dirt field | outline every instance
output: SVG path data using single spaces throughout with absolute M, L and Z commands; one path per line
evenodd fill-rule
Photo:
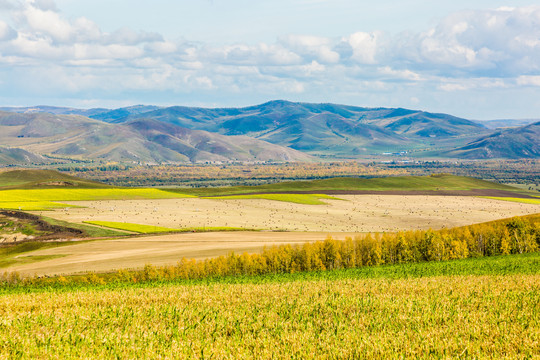
M 181 199 L 69 202 L 73 204 L 87 207 L 43 212 L 44 215 L 71 222 L 94 221 L 116 221 L 176 228 L 195 227 L 214 227 L 223 226 L 273 230 L 331 232 L 374 232 L 451 227 L 540 212 L 540 206 L 535 205 L 472 197 L 444 196 L 356 195 L 339 195 L 345 201 L 325 200 L 329 205 L 305 205 L 276 201 L 256 199 L 226 200 L 189 198 Z
M 107 271 L 123 268 L 140 268 L 147 264 L 158 265 L 176 264 L 182 257 L 200 259 L 228 254 L 232 251 L 237 253 L 261 251 L 266 246 L 288 244 L 299 244 L 307 242 L 324 240 L 328 233 L 306 232 L 291 233 L 283 232 L 227 232 L 225 233 L 187 233 L 113 240 L 105 240 L 82 243 L 70 246 L 40 250 L 31 253 L 32 256 L 50 256 L 65 255 L 64 257 L 11 267 L 3 270 L 19 272 L 28 275 L 43 275 L 66 274 L 91 271 Z M 337 239 L 345 239 L 345 236 L 353 236 L 355 234 L 331 233 Z

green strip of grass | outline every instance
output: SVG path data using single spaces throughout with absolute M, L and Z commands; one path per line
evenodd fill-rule
M 164 233 L 198 232 L 211 232 L 234 231 L 258 231 L 258 229 L 250 229 L 231 227 L 194 227 L 177 229 L 148 225 L 118 222 L 100 221 L 85 221 L 84 223 L 101 226 L 109 228 L 133 232 L 141 234 Z
M 226 200 L 249 199 L 261 199 L 288 202 L 299 204 L 314 205 L 322 205 L 327 204 L 319 199 L 342 200 L 338 198 L 322 194 L 255 194 L 253 195 L 234 195 L 228 196 L 206 197 L 208 199 L 222 199 Z
M 38 284 L 30 285 L 20 285 L 0 286 L 0 295 L 25 292 L 62 292 L 80 290 L 136 288 L 148 288 L 183 285 L 244 284 L 264 284 L 312 281 L 333 281 L 351 279 L 386 279 L 390 280 L 424 278 L 452 276 L 496 276 L 519 275 L 540 275 L 540 252 L 524 254 L 474 258 L 446 261 L 373 266 L 351 269 L 303 272 L 282 274 L 249 275 L 231 276 L 196 279 L 155 280 L 135 283 L 131 282 L 113 282 L 104 284 L 90 283 L 51 284 L 43 285 Z M 71 275 L 76 278 L 82 275 Z
M 52 225 L 56 225 L 61 226 L 72 228 L 84 231 L 87 236 L 92 237 L 112 237 L 125 236 L 130 234 L 122 231 L 113 230 L 105 228 L 98 226 L 94 226 L 76 223 L 72 223 L 47 217 L 42 216 L 41 219 Z
M 49 248 L 53 248 L 63 246 L 72 245 L 74 242 L 36 242 L 26 242 L 14 245 L 6 245 L 0 246 L 0 268 L 2 268 L 17 264 L 39 261 L 51 258 L 51 257 L 46 258 L 42 256 L 31 256 L 17 257 L 23 254 L 30 253 L 34 251 Z
M 149 225 L 138 224 L 130 223 L 117 222 L 103 221 L 85 221 L 84 223 L 122 230 L 143 234 L 156 233 L 161 233 L 176 232 L 181 231 L 178 229 L 168 228 L 164 227 Z
M 484 198 L 496 200 L 506 201 L 522 203 L 531 204 L 536 204 L 540 205 L 540 199 L 536 200 L 536 199 L 514 198 L 508 197 L 489 197 L 485 196 L 487 197 L 481 197 Z
M 54 259 L 63 257 L 68 255 L 37 255 L 35 256 L 29 255 L 27 256 L 8 257 L 6 258 L 0 259 L 0 268 L 4 268 L 7 267 L 20 265 L 33 263 L 41 261 Z

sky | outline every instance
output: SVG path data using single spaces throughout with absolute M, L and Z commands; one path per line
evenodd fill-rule
M 54 105 L 83 108 L 102 107 L 113 108 L 139 104 L 226 107 L 248 106 L 276 99 L 317 103 L 326 102 L 373 107 L 400 107 L 447 113 L 471 119 L 540 118 L 540 6 L 537 1 L 459 0 L 380 0 L 376 2 L 360 0 L 99 0 L 0 0 L 0 106 Z

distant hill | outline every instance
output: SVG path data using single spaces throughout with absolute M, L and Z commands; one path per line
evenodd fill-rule
M 123 162 L 141 162 L 145 163 L 226 161 L 309 161 L 311 157 L 298 151 L 243 136 L 232 137 L 200 131 L 187 129 L 149 119 L 143 119 L 121 124 L 111 124 L 77 115 L 56 115 L 48 113 L 32 113 L 28 114 L 18 113 L 0 112 L 0 143 L 12 147 L 23 148 L 27 151 L 37 154 L 76 159 L 98 159 Z
M 79 115 L 86 116 L 90 117 L 101 113 L 111 111 L 108 109 L 103 108 L 81 109 L 65 107 L 60 107 L 41 105 L 37 106 L 25 107 L 0 107 L 0 111 L 19 113 L 27 114 L 38 113 L 48 113 L 58 115 Z
M 517 127 L 525 126 L 540 121 L 540 119 L 500 119 L 496 120 L 475 121 L 485 126 L 490 129 L 512 128 Z
M 312 156 L 331 159 L 344 159 L 373 157 L 392 155 L 406 155 L 417 158 L 428 157 L 501 158 L 538 157 L 534 145 L 540 142 L 535 132 L 521 134 L 491 129 L 487 127 L 517 124 L 518 120 L 499 120 L 491 122 L 477 122 L 445 114 L 398 108 L 370 108 L 345 105 L 302 103 L 277 100 L 258 105 L 240 108 L 205 108 L 180 106 L 166 107 L 139 105 L 115 109 L 80 109 L 40 106 L 24 108 L 7 108 L 11 112 L 0 112 L 0 146 L 23 149 L 31 154 L 80 159 L 97 159 L 124 162 L 159 163 L 221 161 L 304 161 Z M 10 155 L 0 156 L 0 163 L 8 163 L 24 157 L 21 152 L 14 154 L 12 150 Z
M 32 113 L 48 113 L 58 115 L 80 115 L 106 121 L 125 117 L 133 114 L 137 114 L 151 111 L 161 108 L 157 106 L 136 105 L 117 109 L 98 108 L 82 109 L 63 107 L 57 107 L 53 106 L 39 105 L 40 106 L 24 107 L 0 107 L 0 111 L 12 112 L 29 114 Z
M 97 188 L 108 187 L 108 185 L 67 175 L 53 170 L 14 170 L 10 171 L 0 172 L 0 189 L 17 188 L 51 188 L 66 187 L 89 188 Z
M 50 160 L 40 155 L 32 153 L 23 149 L 17 148 L 8 148 L 0 146 L 0 164 L 21 165 L 39 165 L 46 164 L 50 162 Z
M 448 155 L 455 157 L 471 159 L 504 158 L 536 158 L 540 157 L 540 121 L 532 124 L 514 129 L 502 130 L 488 136 L 482 137 L 460 148 L 448 152 Z
M 460 145 L 482 134 L 488 134 L 489 130 L 478 123 L 444 114 L 437 114 L 405 109 L 367 108 L 343 105 L 298 103 L 283 101 L 272 101 L 260 105 L 242 108 L 220 108 L 212 109 L 174 106 L 116 119 L 110 122 L 119 123 L 141 118 L 149 118 L 191 129 L 199 129 L 227 135 L 245 135 L 313 154 L 341 156 L 354 156 L 376 152 L 393 152 L 423 147 L 436 139 L 445 141 L 452 138 Z

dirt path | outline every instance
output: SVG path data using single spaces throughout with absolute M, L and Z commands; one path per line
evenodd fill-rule
M 288 244 L 299 244 L 307 242 L 324 240 L 328 234 L 317 232 L 308 233 L 304 232 L 293 233 L 281 232 L 227 232 L 223 233 L 189 233 L 87 242 L 70 246 L 40 250 L 30 253 L 31 256 L 46 256 L 65 255 L 64 257 L 11 267 L 2 270 L 19 272 L 26 275 L 44 275 L 69 274 L 92 271 L 100 272 L 123 268 L 140 268 L 147 264 L 158 265 L 170 265 L 175 264 L 184 257 L 189 258 L 201 259 L 228 254 L 233 251 L 237 253 L 248 252 L 252 253 L 261 251 L 266 246 Z M 343 239 L 347 236 L 354 236 L 354 233 L 333 233 L 334 238 Z

